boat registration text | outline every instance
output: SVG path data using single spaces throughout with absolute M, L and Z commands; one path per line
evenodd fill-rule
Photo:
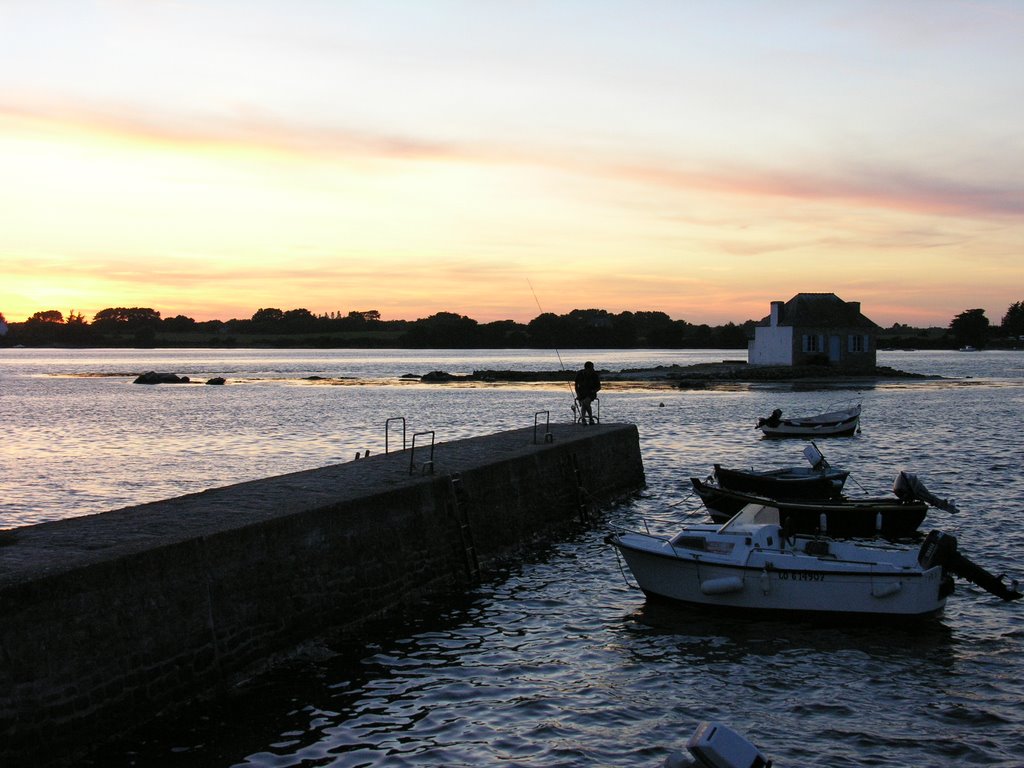
M 812 571 L 776 571 L 777 575 L 780 581 L 790 580 L 794 581 L 819 582 L 825 580 L 825 574 Z

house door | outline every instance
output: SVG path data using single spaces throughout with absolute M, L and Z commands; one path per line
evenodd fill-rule
M 829 361 L 832 363 L 836 363 L 840 362 L 841 356 L 841 336 L 837 335 L 831 335 L 829 338 Z

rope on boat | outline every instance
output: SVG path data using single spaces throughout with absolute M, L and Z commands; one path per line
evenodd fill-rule
M 705 511 L 702 503 L 684 510 L 684 518 L 690 519 L 704 516 Z M 692 502 L 696 493 L 695 489 L 691 486 L 689 492 L 681 499 L 668 505 L 667 509 L 673 509 L 687 502 Z
M 852 480 L 860 488 L 863 493 L 868 494 L 867 490 L 857 479 L 848 476 L 847 481 Z
M 686 496 L 685 496 L 679 500 L 668 505 L 668 508 L 673 508 L 690 500 L 691 500 L 695 493 L 694 488 L 693 490 L 692 485 L 689 491 Z
M 631 583 L 623 566 L 623 560 L 620 552 L 617 547 L 612 546 L 615 552 L 617 565 L 618 565 L 621 575 L 626 586 L 632 589 L 640 590 L 639 584 Z

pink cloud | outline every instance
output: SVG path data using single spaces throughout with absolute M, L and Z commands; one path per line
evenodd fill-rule
M 225 116 L 168 114 L 125 107 L 45 103 L 30 98 L 0 105 L 0 118 L 53 128 L 64 126 L 91 133 L 143 141 L 367 160 L 442 161 L 511 166 L 529 166 L 689 192 L 756 199 L 825 202 L 857 207 L 934 215 L 977 217 L 1016 217 L 1024 214 L 1024 190 L 1018 185 L 986 184 L 923 174 L 919 171 L 883 166 L 850 167 L 839 171 L 774 171 L 751 167 L 720 167 L 699 170 L 673 166 L 654 158 L 641 163 L 625 163 L 601 154 L 581 155 L 561 147 L 538 149 L 492 142 L 475 142 L 428 140 L 405 134 L 372 132 L 353 128 L 295 122 L 252 110 L 240 110 Z

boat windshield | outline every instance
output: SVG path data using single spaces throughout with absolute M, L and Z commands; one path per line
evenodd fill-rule
M 771 524 L 780 525 L 780 513 L 777 507 L 754 503 L 746 505 L 735 515 L 720 527 L 718 533 L 726 533 L 731 529 L 745 526 Z

